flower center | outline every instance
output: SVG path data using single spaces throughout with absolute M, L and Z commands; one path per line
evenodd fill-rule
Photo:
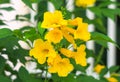
M 44 49 L 43 52 L 44 54 L 48 54 L 49 50 L 48 49 Z

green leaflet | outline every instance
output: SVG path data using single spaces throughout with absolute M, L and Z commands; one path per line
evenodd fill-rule
M 107 47 L 106 43 L 107 45 L 107 42 L 111 42 L 112 43 L 117 47 L 119 48 L 119 47 L 116 43 L 115 41 L 114 41 L 108 36 L 104 34 L 97 32 L 91 32 L 91 40 L 94 40 L 99 44 L 105 47 Z M 100 42 L 101 42 L 101 43 L 100 44 Z

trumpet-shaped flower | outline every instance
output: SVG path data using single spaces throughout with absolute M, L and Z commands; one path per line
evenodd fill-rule
M 67 25 L 67 21 L 63 19 L 62 12 L 56 10 L 55 12 L 46 12 L 44 15 L 44 19 L 41 25 L 41 27 L 46 28 L 51 28 L 60 27 L 62 25 Z
M 88 24 L 86 23 L 79 23 L 78 27 L 75 32 L 74 34 L 74 38 L 77 39 L 83 40 L 84 41 L 88 41 L 90 38 L 90 33 L 88 31 Z
M 65 39 L 69 42 L 72 43 L 74 48 L 76 48 L 76 43 L 75 45 L 74 36 L 73 38 L 72 33 L 74 33 L 76 31 L 71 28 L 65 27 L 61 27 L 61 30 Z
M 82 18 L 78 17 L 77 18 L 70 20 L 68 20 L 68 23 L 69 25 L 78 26 L 79 23 L 82 23 Z
M 97 1 L 95 0 L 76 0 L 75 4 L 77 5 L 75 6 L 81 7 L 79 6 L 86 7 L 90 5 L 92 5 Z
M 118 80 L 116 78 L 112 77 L 106 79 L 110 82 L 118 82 Z
M 98 73 L 98 75 L 101 71 L 101 70 L 105 68 L 105 67 L 106 66 L 102 65 L 99 64 L 95 66 L 94 71 Z
M 38 40 L 35 40 L 34 44 L 34 48 L 30 50 L 30 56 L 32 56 L 36 58 L 40 64 L 41 64 L 45 63 L 46 59 L 46 57 L 55 57 L 56 56 L 56 52 L 54 50 L 52 45 L 47 41 L 44 42 L 44 41 L 40 39 L 36 39 Z
M 58 29 L 54 29 L 50 31 L 46 34 L 45 39 L 46 39 L 50 42 L 57 43 L 59 43 L 63 37 L 63 36 L 62 32 Z
M 72 57 L 73 57 L 72 53 L 74 53 L 72 51 L 65 48 L 61 48 L 60 51 L 61 53 L 67 57 L 71 58 Z
M 72 64 L 70 64 L 70 62 L 68 58 L 62 58 L 58 55 L 54 58 L 53 62 L 50 62 L 53 64 L 49 64 L 50 66 L 48 70 L 50 73 L 58 73 L 58 75 L 62 77 L 66 77 L 73 69 L 74 68 Z
M 73 52 L 72 55 L 73 53 L 73 57 L 71 58 L 74 58 L 77 65 L 78 64 L 82 66 L 86 66 L 87 65 L 86 56 L 85 47 L 86 49 L 85 45 L 81 45 L 77 48 L 77 52 Z

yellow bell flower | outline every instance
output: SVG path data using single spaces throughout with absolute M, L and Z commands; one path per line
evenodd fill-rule
M 99 64 L 95 66 L 94 71 L 98 73 L 98 75 L 101 71 L 101 70 L 105 68 L 105 67 L 106 66 L 102 65 Z
M 34 41 L 34 45 L 33 49 L 30 50 L 30 56 L 32 56 L 37 59 L 40 64 L 44 64 L 46 60 L 46 57 L 55 57 L 56 56 L 56 52 L 54 50 L 53 46 L 47 41 L 44 42 L 42 39 L 38 39 Z
M 63 19 L 62 12 L 60 11 L 55 10 L 57 11 L 53 12 L 45 12 L 44 15 L 44 19 L 41 25 L 41 27 L 46 28 L 51 28 L 60 27 L 62 25 L 67 25 L 67 21 Z
M 67 57 L 71 58 L 73 55 L 72 54 L 73 52 L 72 51 L 65 48 L 61 48 L 60 51 L 61 53 Z
M 46 38 L 49 42 L 58 43 L 62 40 L 63 36 L 62 32 L 60 32 L 62 31 L 58 29 L 54 29 L 50 31 L 45 35 L 45 40 Z
M 80 64 L 82 66 L 86 66 L 87 65 L 86 56 L 85 47 L 86 49 L 85 45 L 81 45 L 77 48 L 77 52 L 73 52 L 72 55 L 73 53 L 73 57 L 71 58 L 74 58 L 76 62 L 76 64 Z
M 84 41 L 88 41 L 90 38 L 90 32 L 88 32 L 88 24 L 86 23 L 80 23 L 79 22 L 78 27 L 75 32 L 74 34 L 74 38 L 77 39 L 79 39 Z
M 77 5 L 75 6 L 81 7 L 79 6 L 83 7 L 86 7 L 90 5 L 92 5 L 97 1 L 95 0 L 76 0 L 75 4 Z
M 106 79 L 110 82 L 118 82 L 118 80 L 116 78 L 112 77 Z
M 75 30 L 71 28 L 67 27 L 63 26 L 65 27 L 61 27 L 61 30 L 65 39 L 69 42 L 72 43 L 74 48 L 76 48 L 77 47 L 75 42 L 74 39 L 73 35 L 71 34 L 75 32 Z
M 62 77 L 66 77 L 74 68 L 72 64 L 70 64 L 70 62 L 68 58 L 61 58 L 60 55 L 58 55 L 54 58 L 53 62 L 50 63 L 53 63 L 48 65 L 50 65 L 48 69 L 48 72 L 53 73 L 58 73 L 58 75 Z
M 76 19 L 68 20 L 68 24 L 74 26 L 78 26 L 79 23 L 83 23 L 82 22 L 83 19 L 79 17 L 74 18 Z

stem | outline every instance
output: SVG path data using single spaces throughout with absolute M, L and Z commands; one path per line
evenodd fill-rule
M 101 48 L 96 60 L 95 65 L 97 65 L 100 61 L 103 55 L 105 49 L 103 48 L 105 47 L 101 47 Z

